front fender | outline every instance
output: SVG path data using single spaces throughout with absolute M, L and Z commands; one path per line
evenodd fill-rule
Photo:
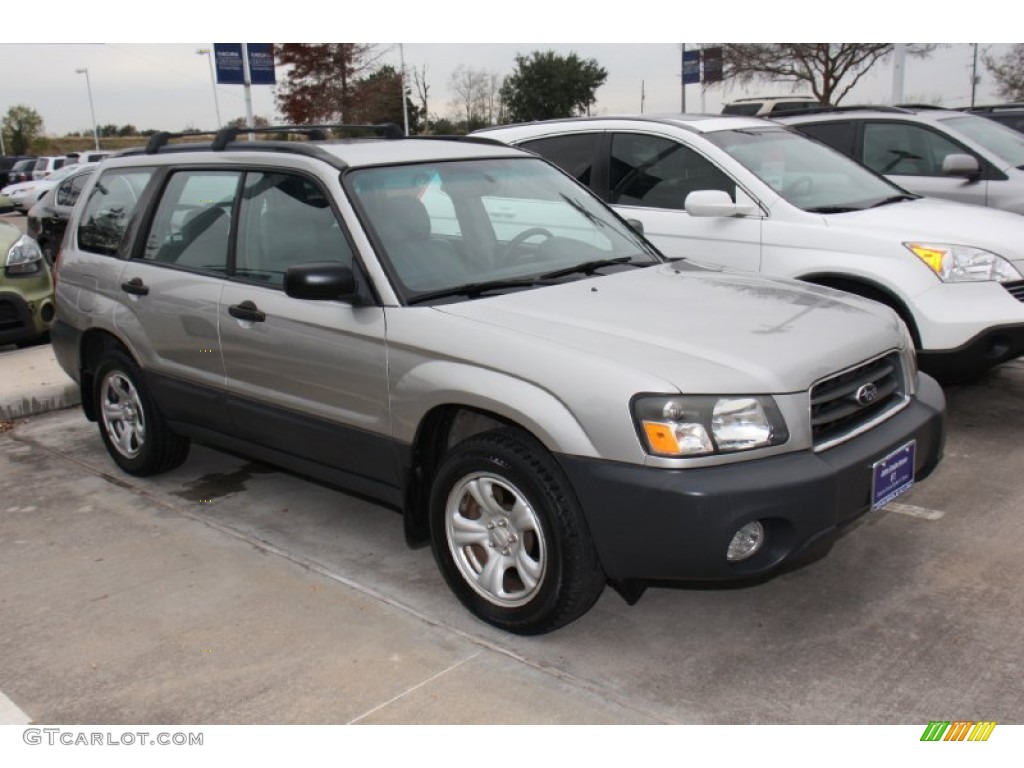
M 528 430 L 551 451 L 581 456 L 598 457 L 598 451 L 584 427 L 573 415 L 568 405 L 552 393 L 531 382 L 500 372 L 452 361 L 428 361 L 411 368 L 392 383 L 392 409 L 393 437 L 399 442 L 409 444 L 413 442 L 418 428 L 427 413 L 440 406 L 456 405 L 493 413 Z

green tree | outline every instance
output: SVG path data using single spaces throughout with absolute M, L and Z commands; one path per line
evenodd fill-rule
M 23 155 L 28 153 L 32 145 L 37 139 L 42 137 L 44 125 L 42 117 L 34 109 L 22 104 L 12 106 L 4 117 L 2 123 L 2 129 L 7 141 L 9 141 L 8 151 L 15 155 Z
M 998 92 L 1001 97 L 1011 101 L 1024 101 L 1024 44 L 1017 43 L 1013 45 L 1008 53 L 1001 57 L 995 58 L 986 53 L 983 59 L 986 67 L 997 83 Z
M 529 57 L 517 54 L 515 71 L 506 77 L 500 90 L 501 99 L 506 108 L 505 121 L 518 122 L 570 117 L 587 113 L 596 100 L 595 92 L 607 80 L 607 71 L 593 59 L 582 60 L 574 53 L 562 57 L 551 50 L 544 52 L 534 51 Z
M 745 84 L 761 81 L 806 86 L 822 104 L 838 105 L 874 64 L 890 55 L 894 49 L 894 43 L 756 43 L 752 44 L 726 44 L 722 45 L 724 65 L 723 78 Z M 906 48 L 907 56 L 926 57 L 935 49 L 936 45 L 908 44 Z
M 372 124 L 391 123 L 404 127 L 405 116 L 402 109 L 402 85 L 400 73 L 391 65 L 385 65 L 375 72 L 356 81 L 354 92 L 352 115 L 349 122 Z M 420 110 L 410 99 L 408 87 L 405 92 L 406 106 L 409 122 L 409 132 L 412 136 L 420 131 Z

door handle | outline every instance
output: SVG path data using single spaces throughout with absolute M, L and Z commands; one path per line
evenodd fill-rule
M 126 292 L 133 295 L 142 296 L 148 295 L 150 288 L 144 284 L 142 278 L 136 277 L 129 281 L 121 283 L 121 289 Z
M 265 313 L 259 310 L 253 302 L 248 299 L 238 304 L 229 306 L 228 311 L 231 316 L 241 320 L 253 322 L 263 322 L 266 318 Z

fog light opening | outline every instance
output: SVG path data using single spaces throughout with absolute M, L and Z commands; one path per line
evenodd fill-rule
M 53 321 L 55 314 L 55 307 L 51 302 L 47 301 L 42 306 L 40 311 L 41 319 L 48 325 Z
M 765 541 L 765 528 L 759 521 L 753 521 L 740 528 L 735 534 L 730 542 L 727 552 L 727 561 L 732 562 L 739 562 L 749 558 L 759 551 Z

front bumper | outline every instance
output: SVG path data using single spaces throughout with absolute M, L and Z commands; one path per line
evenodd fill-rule
M 54 307 L 52 299 L 52 284 L 47 277 L 41 281 L 31 278 L 31 285 L 26 280 L 26 290 L 17 292 L 0 289 L 0 345 L 29 341 L 39 337 L 46 333 L 54 316 Z
M 821 453 L 803 452 L 709 468 L 674 470 L 646 467 L 561 455 L 557 457 L 578 495 L 607 577 L 613 580 L 729 580 L 757 576 L 774 571 L 814 543 L 833 534 L 871 508 L 872 464 L 911 440 L 916 440 L 915 479 L 924 479 L 942 457 L 945 434 L 945 399 L 936 381 L 923 374 L 917 397 L 895 416 L 866 433 Z M 760 519 L 768 534 L 763 547 L 747 561 L 731 563 L 725 558 L 729 541 L 742 525 Z
M 1024 354 L 1024 323 L 999 326 L 987 329 L 956 349 L 938 351 L 924 350 L 918 353 L 919 368 L 945 382 L 952 382 L 968 380 L 978 376 L 995 366 Z

